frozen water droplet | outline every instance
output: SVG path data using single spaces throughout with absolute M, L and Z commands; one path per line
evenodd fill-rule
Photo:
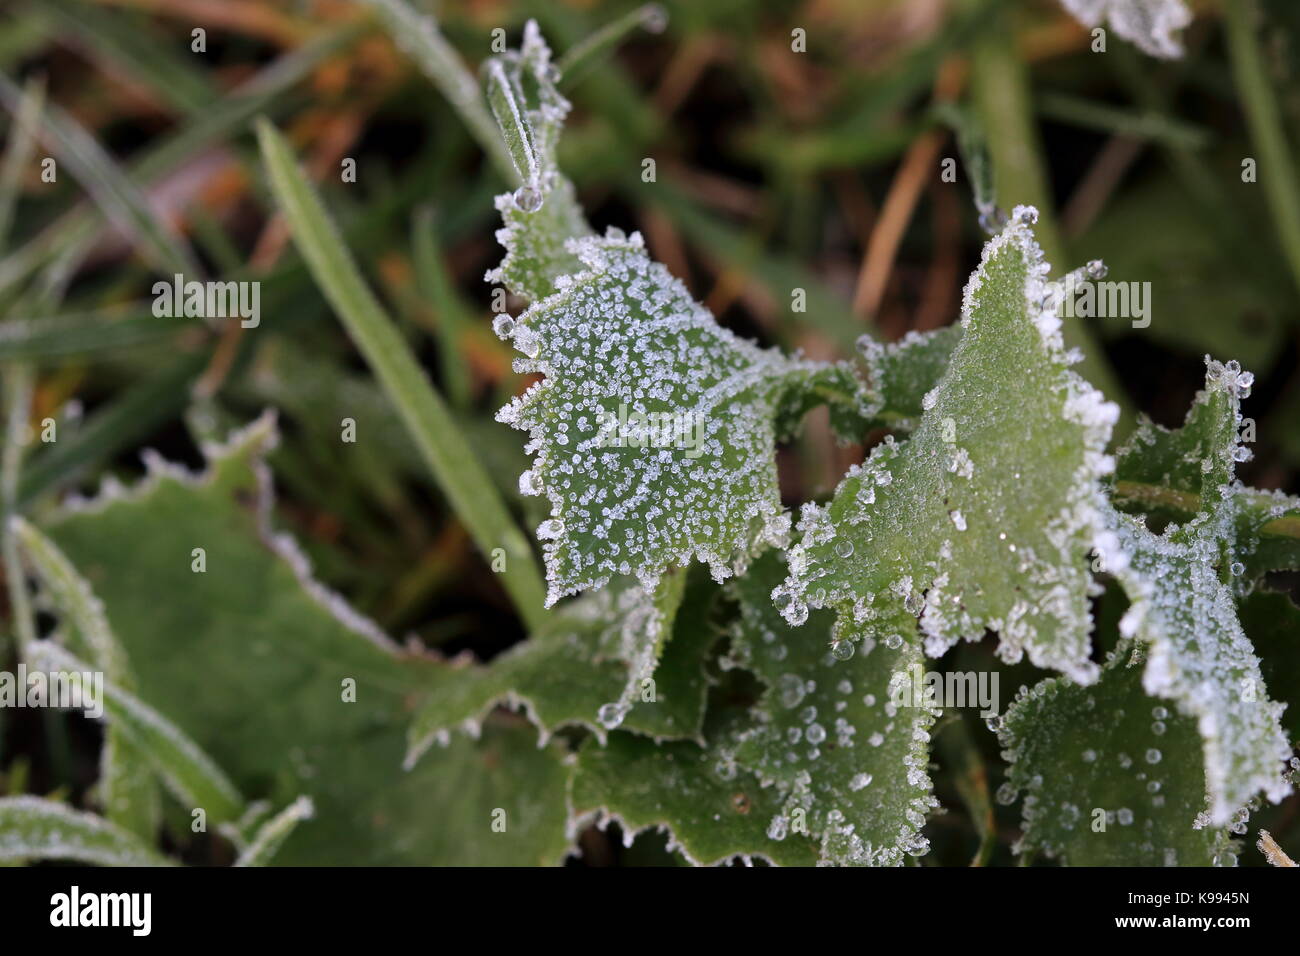
M 805 694 L 805 686 L 803 680 L 795 674 L 787 673 L 778 679 L 777 686 L 778 695 L 782 706 L 792 709 L 801 702 Z
M 838 556 L 846 559 L 852 556 L 854 552 L 854 546 L 852 542 L 846 538 L 840 538 L 835 545 L 835 551 Z
M 884 644 L 891 649 L 897 649 L 903 644 L 903 639 L 901 635 L 897 634 L 890 634 L 884 638 Z
M 1234 562 L 1230 568 L 1231 574 L 1234 576 L 1240 576 L 1244 574 L 1245 570 L 1244 564 L 1240 562 Z
M 1152 748 L 1146 752 L 1145 757 L 1147 764 L 1158 764 L 1162 758 L 1162 754 L 1160 750 Z
M 989 235 L 993 235 L 1000 231 L 1007 221 L 1005 213 L 996 207 L 991 206 L 980 210 L 978 221 L 980 228 Z
M 506 314 L 499 314 L 493 320 L 492 326 L 495 334 L 501 339 L 506 340 L 510 338 L 514 331 L 516 326 L 515 320 L 510 316 Z
M 839 640 L 832 643 L 830 650 L 833 657 L 837 660 L 842 661 L 846 661 L 853 657 L 855 652 L 855 644 L 849 640 Z
M 1127 826 L 1133 824 L 1134 816 L 1132 810 L 1128 808 L 1120 808 L 1117 812 L 1117 818 L 1120 825 Z
M 543 195 L 540 190 L 531 185 L 526 184 L 516 189 L 513 195 L 513 200 L 517 208 L 526 213 L 532 213 L 538 211 L 543 203 Z
M 535 358 L 540 352 L 541 341 L 539 336 L 526 326 L 516 327 L 513 337 L 513 343 L 518 350 L 531 358 Z
M 868 773 L 857 773 L 851 780 L 849 785 L 851 790 L 856 792 L 866 788 L 872 782 L 873 776 Z
M 1004 782 L 996 792 L 996 799 L 999 804 L 1004 805 L 1011 805 L 1016 800 L 1017 792 L 1010 782 Z
M 607 729 L 617 728 L 623 721 L 626 715 L 627 708 L 616 702 L 609 702 L 599 708 L 597 716 L 600 723 Z
M 1013 208 L 1012 218 L 1015 223 L 1022 225 L 1033 225 L 1038 222 L 1039 214 L 1035 206 L 1027 205 L 1022 205 Z
M 1093 279 L 1102 279 L 1107 275 L 1108 269 L 1104 262 L 1099 259 L 1089 260 L 1085 267 L 1086 274 Z
M 798 626 L 806 622 L 809 614 L 808 606 L 802 602 L 792 602 L 784 612 L 784 617 L 791 625 Z
M 520 493 L 524 495 L 538 495 L 542 493 L 543 488 L 540 476 L 535 472 L 531 470 L 527 470 L 520 474 L 518 484 Z

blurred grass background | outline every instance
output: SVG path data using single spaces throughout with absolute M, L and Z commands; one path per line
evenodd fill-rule
M 35 423 L 54 417 L 59 441 L 32 447 L 16 500 L 37 513 L 66 495 L 142 474 L 141 448 L 199 467 L 198 438 L 219 435 L 269 405 L 279 409 L 283 440 L 273 459 L 282 525 L 301 541 L 320 577 L 395 635 L 488 658 L 524 636 L 503 591 L 429 478 L 406 432 L 309 276 L 270 200 L 250 121 L 266 114 L 292 139 L 372 284 L 449 402 L 476 451 L 528 528 L 537 525 L 539 499 L 518 496 L 516 477 L 527 466 L 518 435 L 491 414 L 526 385 L 490 328 L 492 291 L 481 278 L 500 259 L 492 197 L 506 186 L 456 113 L 359 3 L 339 0 L 10 0 L 0 21 L 0 123 L 7 149 L 0 174 L 0 361 L 36 367 Z M 1075 330 L 1090 343 L 1089 377 L 1130 408 L 1176 426 L 1203 380 L 1202 355 L 1239 360 L 1259 381 L 1245 411 L 1259 424 L 1254 459 L 1241 469 L 1247 484 L 1300 492 L 1300 246 L 1291 150 L 1300 130 L 1300 4 L 1199 2 L 1181 62 L 1150 60 L 1112 33 L 1105 54 L 1090 52 L 1090 35 L 1052 0 L 684 0 L 669 3 L 663 32 L 639 30 L 566 89 L 574 105 L 560 154 L 594 225 L 642 230 L 653 252 L 732 330 L 817 357 L 847 356 L 861 333 L 887 340 L 952 323 L 982 241 L 968 165 L 959 161 L 956 184 L 941 181 L 940 162 L 985 136 L 997 204 L 1038 203 L 1043 243 L 1057 271 L 1102 257 L 1115 280 L 1153 283 L 1151 327 L 1098 318 Z M 437 17 L 447 39 L 473 67 L 489 54 L 492 29 L 505 28 L 513 43 L 531 16 L 559 53 L 637 6 L 611 0 L 410 2 Z M 22 714 L 0 753 L 2 789 L 78 790 L 95 778 L 94 746 Z M 261 327 L 152 316 L 151 284 L 174 273 L 261 281 Z M 781 452 L 782 489 L 790 504 L 828 493 L 863 447 L 838 448 L 817 412 L 801 441 Z M 938 819 L 937 857 L 969 858 L 969 824 Z M 1297 833 L 1295 798 L 1266 818 L 1282 845 Z M 957 807 L 957 773 L 940 779 L 940 799 Z M 356 419 L 359 445 L 338 441 L 344 417 Z M 1242 158 L 1259 160 L 1259 183 L 1242 183 Z M 587 847 L 592 861 L 619 854 L 616 841 Z M 42 181 L 41 158 L 57 159 L 57 181 Z M 792 29 L 806 30 L 807 53 L 791 52 Z M 806 289 L 807 312 L 791 311 L 792 289 Z M 342 160 L 356 160 L 356 183 L 341 181 Z M 642 182 L 643 159 L 656 160 L 656 182 Z M 194 29 L 206 30 L 206 51 L 191 50 Z M 41 119 L 26 137 L 22 112 Z

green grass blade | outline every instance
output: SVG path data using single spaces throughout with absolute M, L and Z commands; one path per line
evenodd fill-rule
M 81 0 L 43 0 L 36 12 L 49 20 L 62 39 L 75 38 L 73 45 L 85 49 L 98 62 L 108 64 L 136 79 L 163 103 L 184 114 L 197 114 L 208 107 L 221 96 L 209 79 L 210 73 L 191 65 L 202 58 L 179 55 L 157 36 L 144 29 L 136 12 L 108 12 L 99 5 Z
M 34 78 L 26 85 L 15 121 L 11 126 L 3 162 L 0 166 L 0 252 L 5 248 L 21 184 L 22 173 L 33 155 L 36 138 L 35 133 L 44 107 L 45 85 L 43 80 Z
M 116 684 L 105 679 L 103 683 L 103 712 L 110 726 L 120 727 L 126 737 L 148 760 L 156 773 L 187 810 L 203 808 L 209 822 L 215 824 L 238 819 L 245 810 L 244 800 L 227 776 L 217 765 L 187 734 L 161 714 Z M 49 640 L 39 640 L 28 647 L 27 666 L 51 672 L 78 674 L 93 672 L 94 668 Z
M 0 324 L 0 360 L 23 360 L 34 361 L 98 355 L 106 351 L 163 342 L 186 330 L 198 328 L 201 324 L 194 319 L 154 316 L 146 304 L 123 313 L 120 308 L 114 308 L 111 316 L 98 312 L 65 314 L 48 318 L 12 318 Z
M 61 860 L 108 866 L 166 866 L 174 865 L 136 837 L 99 816 L 74 810 L 58 802 L 30 796 L 0 798 L 0 862 L 35 860 Z
M 437 321 L 436 326 L 443 377 L 453 406 L 462 411 L 468 406 L 470 398 L 470 381 L 459 341 L 461 331 L 465 326 L 465 308 L 458 296 L 438 242 L 436 223 L 432 207 L 418 209 L 412 221 L 412 253 L 418 290 L 434 310 Z
M 25 579 L 21 569 L 17 542 L 9 526 L 9 519 L 17 507 L 20 474 L 33 388 L 33 376 L 26 365 L 13 364 L 4 367 L 4 389 L 6 422 L 2 457 L 0 461 L 0 498 L 3 504 L 4 527 L 1 531 L 6 582 L 10 605 L 10 614 L 20 653 L 36 638 L 36 628 Z
M 451 416 L 448 409 L 363 278 L 320 201 L 304 177 L 287 142 L 268 121 L 258 122 L 258 136 L 274 194 L 288 221 L 296 243 L 327 298 L 388 393 L 441 488 L 485 557 L 500 547 L 506 555 L 505 586 L 522 618 L 531 628 L 542 621 L 543 585 L 534 554 Z
M 148 183 L 169 173 L 211 145 L 236 133 L 254 116 L 261 113 L 274 115 L 282 108 L 292 88 L 307 76 L 325 58 L 337 52 L 363 32 L 359 24 L 349 24 L 282 56 L 155 147 L 150 147 L 140 160 L 128 166 L 129 177 L 136 182 Z M 72 209 L 0 262 L 0 295 L 24 280 L 49 260 L 77 243 L 87 249 L 95 237 L 99 222 L 94 210 L 83 205 Z
M 569 49 L 557 63 L 561 76 L 560 86 L 561 90 L 570 88 L 592 68 L 598 64 L 638 28 L 644 28 L 654 33 L 661 33 L 667 25 L 667 12 L 659 3 L 648 3 L 634 9 L 597 30 Z
M 77 646 L 114 680 L 120 682 L 126 672 L 125 654 L 113 635 L 104 609 L 87 583 L 53 542 L 23 518 L 15 516 L 10 519 L 10 528 L 14 534 L 25 562 L 34 572 L 67 628 L 75 634 Z
M 116 454 L 149 435 L 152 430 L 181 412 L 189 397 L 189 387 L 206 362 L 206 354 L 196 353 L 183 358 L 153 377 L 133 386 L 88 419 L 71 439 L 51 444 L 25 469 L 19 484 L 17 506 L 23 507 L 39 494 L 109 460 Z
M 1239 0 L 1224 5 L 1223 12 L 1234 77 L 1253 139 L 1259 153 L 1259 176 L 1268 195 L 1269 205 L 1284 253 L 1296 285 L 1300 289 L 1300 183 L 1291 148 L 1284 131 L 1280 108 L 1263 60 L 1253 21 L 1257 9 L 1254 3 Z
M 135 239 L 142 254 L 154 267 L 188 275 L 199 275 L 199 269 L 185 241 L 157 217 L 136 185 L 124 174 L 91 134 L 66 113 L 52 104 L 47 104 L 38 136 L 58 155 L 108 218 Z M 20 114 L 23 100 L 22 91 L 6 76 L 0 73 L 0 102 L 16 116 Z
M 513 163 L 495 123 L 486 108 L 479 85 L 458 54 L 441 33 L 436 22 L 431 16 L 417 12 L 402 0 L 364 0 L 401 50 L 407 54 L 448 100 L 504 178 L 515 185 L 519 182 Z

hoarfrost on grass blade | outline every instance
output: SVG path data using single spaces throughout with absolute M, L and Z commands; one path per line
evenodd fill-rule
M 1087 27 L 1094 28 L 1106 22 L 1120 36 L 1130 41 L 1151 56 L 1168 59 L 1182 57 L 1184 50 L 1176 34 L 1192 21 L 1192 13 L 1182 0 L 1060 0 L 1066 10 Z
M 316 811 L 310 798 L 304 796 L 298 798 L 277 815 L 260 826 L 251 842 L 240 854 L 234 865 L 238 867 L 259 866 L 267 865 L 274 857 L 278 850 L 299 823 L 310 820 Z
M 93 814 L 78 811 L 56 801 L 30 796 L 0 797 L 0 863 L 19 863 L 35 860 L 61 860 L 107 866 L 168 866 L 174 864 L 134 835 Z
M 787 620 L 797 624 L 813 606 L 837 609 L 841 639 L 884 640 L 903 618 L 919 619 L 927 653 L 937 656 L 961 639 L 976 640 L 989 628 L 1000 633 L 999 654 L 1010 663 L 1027 656 L 1036 665 L 1060 670 L 1084 684 L 1096 678 L 1097 666 L 1089 660 L 1092 582 L 1088 554 L 1101 528 L 1104 501 L 1099 482 L 1114 466 L 1104 451 L 1118 410 L 1069 368 L 1056 309 L 1062 289 L 1046 280 L 1048 267 L 1030 229 L 1037 213 L 1020 206 L 1002 233 L 986 244 L 981 262 L 964 292 L 961 335 L 941 380 L 920 399 L 920 423 L 905 442 L 888 438 L 847 474 L 828 506 L 805 505 L 799 526 L 803 539 L 791 550 L 788 580 L 772 594 Z

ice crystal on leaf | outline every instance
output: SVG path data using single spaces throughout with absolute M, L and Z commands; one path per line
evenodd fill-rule
M 831 616 L 825 612 L 811 616 L 806 627 L 792 628 L 775 611 L 767 595 L 784 574 L 775 552 L 765 555 L 729 587 L 740 611 L 732 633 L 732 654 L 764 682 L 766 689 L 751 724 L 737 733 L 734 750 L 737 763 L 756 774 L 761 784 L 781 798 L 767 832 L 787 834 L 800 814 L 807 832 L 819 841 L 821 861 L 838 864 L 896 865 L 926 852 L 929 845 L 919 830 L 935 805 L 928 774 L 929 736 L 937 711 L 920 699 L 895 703 L 890 684 L 922 660 L 918 639 L 860 650 L 846 660 L 838 660 L 831 643 Z M 901 621 L 899 629 L 911 628 L 911 621 Z
M 1113 547 L 1103 555 L 1133 603 L 1120 624 L 1123 635 L 1136 637 L 1149 645 L 1143 683 L 1148 693 L 1175 700 L 1180 711 L 1196 718 L 1203 744 L 1210 819 L 1220 826 L 1255 793 L 1262 792 L 1275 802 L 1290 791 L 1279 771 L 1289 748 L 1279 722 L 1282 707 L 1268 699 L 1257 656 L 1238 619 L 1231 582 L 1236 561 L 1234 550 L 1234 513 L 1240 488 L 1234 484 L 1235 463 L 1242 459 L 1239 438 L 1241 396 L 1249 391 L 1251 376 L 1232 363 L 1222 364 L 1207 358 L 1206 388 L 1198 394 L 1182 428 L 1172 432 L 1145 422 L 1120 455 L 1119 478 L 1152 480 L 1198 496 L 1201 510 L 1195 517 L 1155 535 L 1139 518 L 1112 512 Z
M 1061 670 L 1082 683 L 1096 678 L 1096 665 L 1089 660 L 1091 578 L 1087 554 L 1100 530 L 1103 501 L 1099 481 L 1113 467 L 1104 450 L 1118 410 L 1069 368 L 1070 360 L 1062 345 L 1056 306 L 1061 289 L 1046 280 L 1048 268 L 1032 234 L 1033 209 L 1019 208 L 1003 232 L 988 243 L 964 294 L 961 338 L 940 381 L 920 399 L 920 424 L 902 443 L 887 439 L 844 478 L 828 507 L 806 506 L 799 526 L 804 536 L 791 553 L 789 579 L 773 593 L 788 621 L 797 622 L 808 606 L 836 608 L 842 637 L 881 641 L 902 617 L 918 620 L 928 654 L 940 655 L 960 639 L 979 639 L 987 627 L 1000 633 L 1000 656 Z
M 1096 685 L 1083 688 L 1062 678 L 1047 679 L 1019 697 L 1008 710 L 1000 730 L 1001 743 L 1012 760 L 1005 802 L 1023 796 L 1023 836 L 1016 851 L 1040 850 L 1068 865 L 1208 866 L 1221 856 L 1229 840 L 1222 827 L 1195 827 L 1195 822 L 1204 805 L 1204 785 L 1196 720 L 1178 713 L 1160 715 L 1157 701 L 1147 696 L 1142 684 L 1141 657 L 1127 641 L 1109 658 Z M 1143 756 L 1153 751 L 1161 756 L 1154 765 Z
M 503 284 L 512 292 L 534 302 L 554 292 L 557 277 L 577 271 L 581 267 L 565 241 L 591 232 L 577 203 L 571 183 L 558 172 L 554 153 L 570 103 L 556 90 L 551 54 L 534 21 L 527 22 L 521 49 L 490 59 L 484 69 L 489 100 L 522 183 L 517 190 L 499 195 L 495 202 L 505 224 L 496 236 L 507 252 L 502 263 L 486 274 L 486 282 Z
M 497 418 L 529 433 L 533 480 L 552 503 L 551 517 L 540 528 L 549 584 L 548 605 L 564 596 L 602 585 L 615 575 L 637 574 L 650 589 L 663 571 L 700 558 L 719 580 L 743 568 L 757 546 L 782 544 L 789 524 L 780 503 L 774 455 L 780 417 L 791 407 L 790 391 L 813 388 L 819 381 L 843 382 L 845 370 L 768 351 L 723 329 L 667 270 L 647 257 L 639 233 L 626 238 L 613 229 L 606 237 L 574 240 L 569 244 L 587 269 L 559 280 L 559 291 L 528 308 L 510 332 L 514 345 L 529 358 L 517 360 L 516 368 L 546 377 L 500 411 Z
M 529 433 L 536 460 L 520 488 L 549 498 L 552 515 L 539 526 L 549 581 L 547 602 L 605 584 L 612 576 L 636 574 L 650 590 L 664 571 L 699 558 L 721 579 L 744 565 L 757 546 L 782 543 L 789 523 L 780 506 L 774 449 L 812 405 L 830 400 L 837 431 L 857 436 L 874 409 L 850 368 L 788 358 L 775 350 L 763 350 L 723 329 L 667 270 L 647 257 L 641 238 L 611 229 L 603 238 L 591 234 L 555 161 L 555 149 L 569 105 L 555 88 L 557 74 L 535 22 L 527 23 L 521 49 L 487 61 L 488 97 L 523 185 L 496 200 L 506 224 L 498 234 L 507 256 L 487 277 L 534 302 L 517 320 L 499 316 L 494 328 L 526 357 L 515 363 L 520 372 L 541 372 L 546 378 L 500 411 L 497 418 Z
M 459 728 L 476 735 L 488 712 L 500 704 L 522 708 L 537 726 L 543 743 L 561 726 L 584 726 L 603 739 L 607 728 L 598 715 L 611 704 L 620 716 L 619 727 L 659 739 L 701 739 L 707 684 L 703 659 L 717 636 L 705 623 L 716 590 L 706 578 L 694 578 L 682 592 L 681 573 L 666 578 L 660 594 L 649 595 L 633 583 L 608 588 L 582 597 L 559 608 L 541 631 L 485 666 L 476 666 L 461 658 L 451 662 L 430 685 L 428 700 L 416 717 L 410 732 L 407 765 L 412 766 L 434 741 L 447 745 L 451 732 Z M 647 679 L 653 680 L 655 692 L 651 701 L 641 693 Z
M 1243 459 L 1239 440 L 1240 400 L 1249 390 L 1252 377 L 1234 364 L 1207 360 L 1206 382 L 1179 430 L 1168 430 L 1144 421 L 1118 456 L 1117 479 L 1194 498 L 1197 515 L 1156 535 L 1139 518 L 1107 509 L 1106 531 L 1099 537 L 1100 558 L 1130 598 L 1130 607 L 1119 623 L 1121 640 L 1095 688 L 1077 688 L 1055 679 L 1041 683 L 1008 710 L 1002 740 L 1012 761 L 1011 785 L 1026 792 L 1024 847 L 1041 847 L 1071 863 L 1145 863 L 1149 865 L 1205 865 L 1232 859 L 1223 828 L 1240 827 L 1259 794 L 1277 802 L 1291 789 L 1281 773 L 1290 748 L 1279 721 L 1283 706 L 1269 700 L 1256 653 L 1241 625 L 1232 593 L 1234 517 L 1242 489 L 1234 481 L 1235 463 Z M 1075 820 L 1080 806 L 1127 812 L 1113 820 L 1120 826 L 1100 831 Z M 1085 749 L 1095 757 L 1080 767 L 1072 757 Z M 1174 702 L 1172 710 L 1157 703 L 1162 698 Z M 1089 719 L 1083 711 L 1092 710 L 1104 719 Z

